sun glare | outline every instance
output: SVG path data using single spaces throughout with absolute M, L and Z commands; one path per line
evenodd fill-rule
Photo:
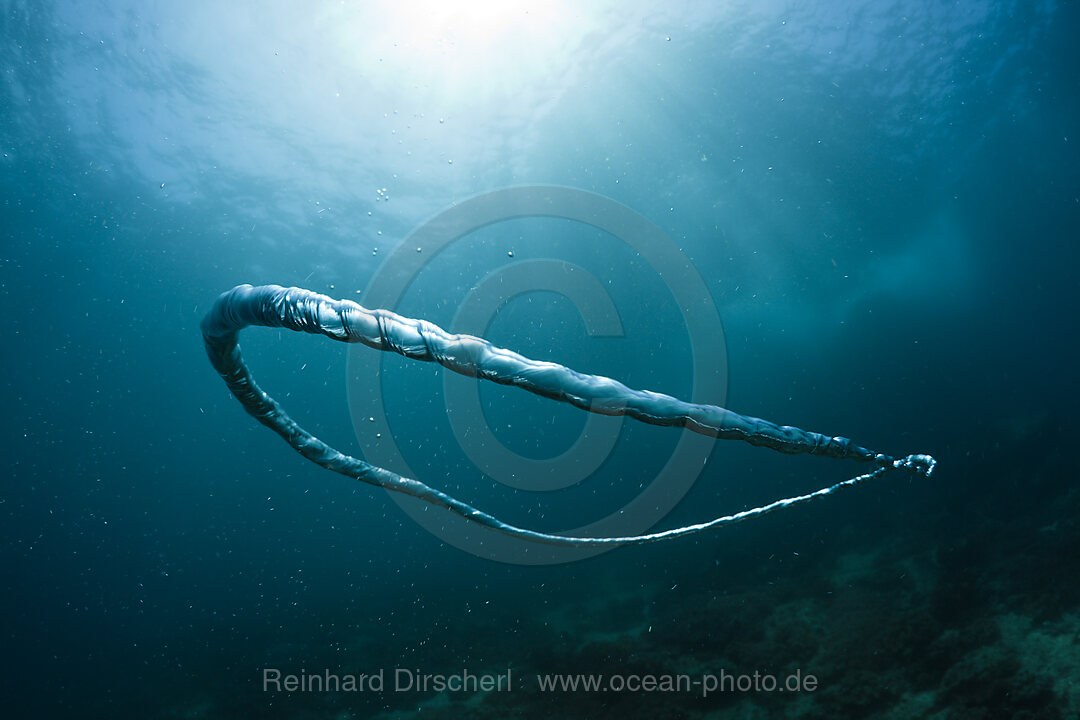
M 580 16 L 566 4 L 557 0 L 538 3 L 519 0 L 405 0 L 381 6 L 379 10 L 369 8 L 349 17 L 337 33 L 351 35 L 352 41 L 342 36 L 343 42 L 369 76 L 378 75 L 386 82 L 405 87 L 425 87 L 446 94 L 482 99 L 479 95 L 488 95 L 555 76 L 566 63 L 569 50 L 578 36 Z
M 509 0 L 476 0 L 449 3 L 444 0 L 414 0 L 410 3 L 395 4 L 394 9 L 402 15 L 396 26 L 408 29 L 408 41 L 421 47 L 434 48 L 452 46 L 469 53 L 482 55 L 492 48 L 522 40 L 532 43 L 542 41 L 545 34 L 553 29 L 560 17 L 561 7 L 554 3 L 532 3 Z

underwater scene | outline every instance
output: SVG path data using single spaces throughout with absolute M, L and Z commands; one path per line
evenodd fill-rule
M 1080 5 L 1058 0 L 622 2 L 443 0 L 276 2 L 0 0 L 0 292 L 4 301 L 0 502 L 0 713 L 3 718 L 319 719 L 494 718 L 1027 718 L 1080 718 L 1080 491 L 1075 460 L 1080 279 Z

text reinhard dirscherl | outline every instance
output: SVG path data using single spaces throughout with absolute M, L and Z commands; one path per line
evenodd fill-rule
M 308 672 L 302 669 L 299 673 L 284 674 L 277 668 L 263 668 L 262 691 L 287 692 L 362 692 L 381 693 L 386 691 L 397 692 L 425 692 L 429 691 L 474 692 L 508 691 L 512 689 L 511 668 L 504 673 L 473 673 L 466 669 L 458 673 L 446 674 L 427 674 L 413 669 L 395 668 L 390 676 L 391 684 L 387 683 L 388 674 L 383 668 L 369 674 L 338 674 L 326 669 L 321 672 Z
M 734 674 L 721 669 L 716 673 L 690 674 L 536 674 L 536 688 L 541 692 L 623 692 L 640 693 L 687 692 L 698 693 L 703 697 L 716 693 L 735 692 L 794 693 L 815 691 L 818 687 L 817 676 L 799 670 L 782 677 L 758 671 L 748 674 Z M 514 689 L 511 668 L 502 673 L 475 673 L 466 669 L 450 674 L 428 674 L 414 669 L 396 668 L 389 672 L 383 669 L 364 674 L 338 674 L 328 669 L 312 672 L 302 669 L 296 673 L 284 673 L 276 668 L 263 668 L 262 673 L 262 689 L 266 692 L 363 692 L 372 693 L 395 692 L 508 692 Z

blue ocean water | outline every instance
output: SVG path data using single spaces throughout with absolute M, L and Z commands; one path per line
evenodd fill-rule
M 4 717 L 836 717 L 1075 717 L 1080 711 L 1080 528 L 1068 423 L 1078 400 L 1074 374 L 1080 196 L 1076 5 L 1058 2 L 612 3 L 152 3 L 47 1 L 0 3 L 0 289 L 4 297 L 3 474 L 0 486 L 0 685 Z M 240 283 L 294 285 L 357 301 L 379 298 L 378 282 L 402 285 L 391 310 L 483 336 L 520 353 L 684 398 L 703 392 L 701 369 L 717 384 L 706 401 L 777 422 L 848 437 L 884 453 L 932 453 L 941 464 L 932 479 L 895 474 L 829 499 L 706 535 L 563 562 L 498 559 L 498 537 L 449 542 L 449 520 L 315 467 L 244 413 L 207 362 L 198 325 L 218 294 Z M 339 448 L 374 460 L 393 439 L 411 474 L 518 525 L 555 532 L 671 503 L 649 528 L 679 527 L 813 490 L 864 471 L 863 465 L 718 442 L 685 487 L 654 484 L 682 437 L 678 430 L 596 421 L 613 438 L 591 465 L 564 457 L 587 427 L 583 412 L 511 389 L 449 377 L 436 366 L 385 356 L 375 377 L 359 372 L 369 351 L 282 331 L 248 329 L 240 341 L 257 378 L 303 425 Z M 605 228 L 528 207 L 472 217 L 440 252 L 422 237 L 455 210 L 493 192 L 544 185 L 628 207 L 642 223 Z M 326 675 L 384 678 L 357 691 L 311 688 Z M 651 256 L 627 237 L 653 227 L 671 242 Z M 544 686 L 554 676 L 597 679 L 597 689 Z M 509 687 L 487 691 L 464 680 L 510 673 Z M 299 690 L 266 684 L 273 671 L 309 681 Z M 711 307 L 723 332 L 692 333 Z M 458 678 L 463 687 L 420 686 L 422 676 Z M 816 679 L 783 692 L 760 680 Z M 523 481 L 529 461 L 546 460 L 541 480 Z M 478 392 L 480 412 L 447 397 Z M 643 509 L 632 504 L 649 487 L 660 488 Z M 683 301 L 698 276 L 706 292 Z

